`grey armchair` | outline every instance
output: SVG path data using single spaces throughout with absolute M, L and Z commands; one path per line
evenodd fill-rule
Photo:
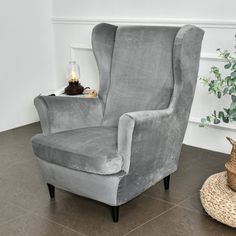
M 85 197 L 99 201 L 112 206 L 113 218 L 114 222 L 118 222 L 119 212 L 119 206 L 131 200 L 164 178 L 165 189 L 169 189 L 169 176 L 177 170 L 180 151 L 188 120 L 197 78 L 201 45 L 204 32 L 199 28 L 189 25 L 181 27 L 129 26 L 116 26 L 103 23 L 95 26 L 92 35 L 92 44 L 100 75 L 100 90 L 97 98 L 92 99 L 69 97 L 38 96 L 35 100 L 35 105 L 39 113 L 43 134 L 37 134 L 32 139 L 33 150 L 38 159 L 45 180 L 48 185 L 50 196 L 54 198 L 55 187 L 63 189 Z

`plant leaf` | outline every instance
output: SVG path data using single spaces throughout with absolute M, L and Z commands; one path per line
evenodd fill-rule
M 236 71 L 233 71 L 231 74 L 231 78 L 232 78 L 236 77 Z
M 231 98 L 233 102 L 236 102 L 236 95 L 231 95 Z
M 220 120 L 216 118 L 214 120 L 214 124 L 219 124 L 220 122 Z
M 222 111 L 220 111 L 218 115 L 218 118 L 223 119 L 224 117 L 224 112 Z
M 231 67 L 231 63 L 229 63 L 224 66 L 225 69 L 229 69 Z
M 229 121 L 228 117 L 223 116 L 225 117 L 222 118 L 223 122 L 228 123 L 229 123 Z
M 227 86 L 225 89 L 224 87 L 223 94 L 223 95 L 227 94 L 228 90 Z

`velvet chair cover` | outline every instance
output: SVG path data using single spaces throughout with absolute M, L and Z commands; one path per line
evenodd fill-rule
M 200 29 L 191 25 L 180 27 L 132 26 L 116 26 L 103 23 L 98 25 L 93 29 L 92 36 L 93 51 L 96 58 L 100 76 L 100 87 L 98 97 L 93 99 L 66 97 L 38 96 L 35 100 L 35 105 L 38 111 L 43 132 L 33 137 L 32 142 L 34 152 L 37 156 L 46 182 L 59 188 L 114 206 L 120 206 L 137 196 L 156 183 L 177 170 L 181 147 L 187 125 L 197 79 L 202 39 L 204 32 Z

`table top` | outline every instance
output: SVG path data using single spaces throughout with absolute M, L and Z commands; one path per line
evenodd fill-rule
M 98 96 L 92 96 L 88 94 L 71 95 L 68 95 L 64 93 L 65 87 L 62 87 L 62 88 L 55 90 L 51 90 L 45 93 L 40 94 L 40 95 L 45 96 L 56 96 L 65 97 L 84 98 L 95 98 Z

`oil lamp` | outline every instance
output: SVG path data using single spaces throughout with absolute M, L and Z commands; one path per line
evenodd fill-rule
M 69 64 L 67 76 L 68 77 L 68 81 L 69 85 L 65 88 L 65 94 L 70 95 L 78 95 L 83 93 L 84 89 L 84 88 L 79 82 L 80 76 L 80 72 L 79 67 L 76 62 L 77 61 L 70 61 Z

